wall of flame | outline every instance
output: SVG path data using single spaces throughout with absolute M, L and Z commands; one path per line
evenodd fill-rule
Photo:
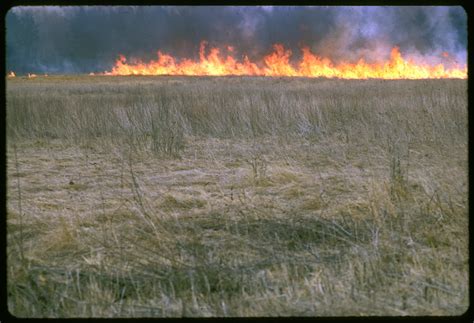
M 6 17 L 6 71 L 14 71 L 17 75 L 38 74 L 81 74 L 109 72 L 127 73 L 126 68 L 135 72 L 141 64 L 143 74 L 170 73 L 189 75 L 243 75 L 300 75 L 340 77 L 378 77 L 382 74 L 387 77 L 418 77 L 455 75 L 464 74 L 467 61 L 467 12 L 459 6 L 205 6 L 17 6 L 8 11 Z M 395 47 L 399 48 L 403 63 L 390 51 Z M 200 51 L 203 39 L 208 42 L 205 52 Z M 117 64 L 116 59 L 120 53 L 127 59 Z M 156 50 L 161 50 L 161 56 L 157 57 Z
M 258 65 L 245 56 L 240 61 L 231 55 L 233 47 L 228 48 L 228 55 L 221 55 L 220 49 L 215 47 L 210 48 L 209 53 L 205 55 L 207 42 L 203 41 L 200 46 L 199 60 L 195 61 L 188 59 L 178 60 L 170 55 L 157 51 L 158 58 L 147 63 L 139 61 L 128 63 L 125 56 L 120 55 L 111 71 L 105 72 L 104 75 L 171 75 L 214 76 L 237 75 L 266 76 L 311 77 L 321 77 L 351 79 L 366 79 L 370 78 L 393 79 L 459 78 L 467 78 L 467 67 L 454 66 L 448 69 L 442 64 L 432 65 L 407 60 L 403 58 L 398 47 L 393 47 L 390 54 L 390 58 L 386 62 L 368 63 L 361 59 L 356 63 L 342 62 L 335 64 L 327 58 L 323 58 L 313 54 L 308 47 L 302 47 L 302 58 L 295 65 L 290 62 L 292 51 L 279 44 L 273 46 L 273 52 L 263 57 L 263 64 Z M 450 55 L 443 51 L 442 56 L 449 60 Z

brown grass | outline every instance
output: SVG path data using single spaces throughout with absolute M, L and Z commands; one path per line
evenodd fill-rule
M 317 79 L 240 77 L 60 77 L 15 78 L 7 80 L 7 229 L 8 309 L 14 316 L 25 317 L 320 316 L 373 315 L 457 315 L 468 309 L 467 116 L 467 85 L 463 80 L 379 81 L 352 81 Z

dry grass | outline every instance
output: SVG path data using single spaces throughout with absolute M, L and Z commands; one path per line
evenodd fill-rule
M 467 85 L 460 80 L 392 81 L 359 81 L 242 77 L 211 78 L 163 77 L 38 77 L 34 79 L 9 79 L 7 83 L 7 159 L 8 309 L 18 317 L 163 317 L 186 316 L 327 316 L 364 315 L 454 315 L 463 313 L 468 307 L 467 118 Z

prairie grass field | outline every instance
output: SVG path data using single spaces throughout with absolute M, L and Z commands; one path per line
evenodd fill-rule
M 7 188 L 7 273 L 8 311 L 18 317 L 204 317 L 461 315 L 468 307 L 468 173 L 467 80 L 353 80 L 249 77 L 173 77 L 39 76 L 33 79 L 17 77 L 6 80 Z

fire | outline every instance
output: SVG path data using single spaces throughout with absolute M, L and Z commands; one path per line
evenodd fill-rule
M 108 75 L 207 75 L 214 76 L 237 75 L 274 76 L 320 77 L 351 79 L 366 79 L 371 78 L 394 79 L 458 78 L 467 79 L 467 66 L 459 67 L 457 63 L 449 69 L 442 64 L 432 66 L 426 63 L 417 63 L 403 58 L 398 47 L 394 47 L 391 51 L 389 60 L 381 63 L 369 63 L 361 59 L 356 63 L 343 62 L 335 65 L 329 58 L 320 57 L 312 53 L 308 47 L 302 47 L 302 59 L 294 65 L 289 62 L 293 52 L 280 44 L 274 44 L 273 52 L 263 57 L 263 62 L 259 65 L 244 55 L 242 60 L 238 61 L 232 54 L 234 50 L 233 46 L 226 46 L 228 54 L 223 56 L 219 48 L 210 48 L 206 56 L 207 41 L 203 41 L 200 45 L 199 56 L 199 61 L 193 61 L 189 59 L 178 61 L 168 54 L 157 51 L 158 58 L 147 63 L 140 61 L 128 63 L 125 56 L 120 55 L 111 71 L 103 74 Z M 446 57 L 450 55 L 443 51 L 442 57 Z

